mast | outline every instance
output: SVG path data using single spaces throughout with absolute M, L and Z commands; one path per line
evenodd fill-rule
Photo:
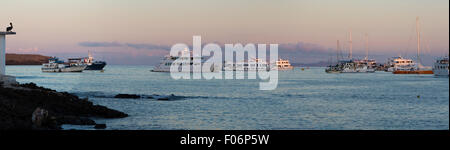
M 337 56 L 336 54 L 337 58 L 337 62 L 339 62 L 340 57 L 339 59 L 340 45 L 339 40 L 337 40 L 337 50 L 336 48 Z
M 417 60 L 419 65 L 421 64 L 420 55 L 420 29 L 419 22 L 419 18 L 417 15 L 416 20 L 416 25 L 417 41 Z
M 349 59 L 352 59 L 352 32 L 350 29 L 349 38 L 349 51 L 350 49 L 349 54 Z
M 365 44 L 366 54 L 365 59 L 368 60 L 369 47 L 368 46 L 368 35 L 369 34 L 365 33 Z

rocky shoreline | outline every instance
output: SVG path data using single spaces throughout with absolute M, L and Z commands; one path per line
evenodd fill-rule
M 105 124 L 97 124 L 89 117 L 114 118 L 123 118 L 129 116 L 122 112 L 104 107 L 106 106 L 95 105 L 87 99 L 81 99 L 77 96 L 64 92 L 59 92 L 46 88 L 40 87 L 33 83 L 29 83 L 27 84 L 20 84 L 5 86 L 0 85 L 0 130 L 60 130 L 62 124 L 85 125 L 96 125 L 96 129 L 106 128 Z

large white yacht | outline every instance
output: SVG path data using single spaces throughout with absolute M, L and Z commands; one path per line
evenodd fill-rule
M 443 57 L 445 58 L 440 58 L 436 60 L 433 66 L 433 72 L 435 76 L 438 76 L 449 77 L 449 58 L 447 57 Z
M 342 65 L 341 72 L 342 73 L 371 73 L 375 71 L 375 69 L 371 68 L 365 63 L 361 61 L 355 60 L 351 59 L 353 60 L 344 61 L 340 61 L 341 65 Z
M 265 61 L 261 59 L 253 58 L 252 59 L 241 62 L 235 62 L 237 63 L 229 62 L 225 62 L 224 65 L 223 70 L 226 71 L 256 71 L 269 70 L 270 68 L 269 64 Z
M 174 56 L 166 55 L 160 62 L 160 64 L 153 68 L 152 72 L 170 72 L 170 69 L 172 65 L 178 65 L 180 66 L 178 70 L 180 72 L 201 72 L 201 70 L 194 70 L 194 66 L 202 67 L 202 64 L 205 64 L 206 58 L 206 57 L 197 57 L 192 56 L 192 52 L 187 49 L 186 49 L 178 56 Z M 210 69 L 211 69 L 211 72 L 216 72 L 221 70 L 221 68 L 216 65 L 213 64 Z M 181 69 L 186 65 L 188 65 L 190 67 L 189 71 Z M 194 58 L 202 60 L 201 61 L 201 63 L 195 63 L 193 62 Z M 177 64 L 173 61 L 178 60 L 183 61 L 178 64 Z M 190 53 L 189 57 L 185 57 L 184 53 Z
M 285 70 L 292 70 L 294 67 L 290 64 L 289 60 L 281 59 L 282 58 L 278 59 L 275 63 L 275 66 L 272 67 L 272 69 Z
M 387 63 L 386 66 L 387 69 L 385 71 L 389 72 L 393 72 L 399 70 L 412 70 L 416 68 L 417 68 L 417 64 L 411 59 L 406 59 L 400 56 L 396 57 L 389 58 Z

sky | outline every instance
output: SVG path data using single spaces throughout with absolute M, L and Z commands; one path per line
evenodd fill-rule
M 25 53 L 40 54 L 64 58 L 86 56 L 88 51 L 92 52 L 95 58 L 106 61 L 110 64 L 129 64 L 154 65 L 158 63 L 162 56 L 168 54 L 168 50 L 173 44 L 180 43 L 192 44 L 192 36 L 197 35 L 202 36 L 202 43 L 232 44 L 239 43 L 245 44 L 249 43 L 280 44 L 280 56 L 287 58 L 296 63 L 311 63 L 328 60 L 331 54 L 335 54 L 337 40 L 345 43 L 349 31 L 352 31 L 354 57 L 361 57 L 365 54 L 363 34 L 368 33 L 370 56 L 384 62 L 388 57 L 401 55 L 407 57 L 416 56 L 415 27 L 416 16 L 420 17 L 423 55 L 429 59 L 438 56 L 448 55 L 449 47 L 449 0 L 441 0 L 300 0 L 191 0 L 187 1 L 173 0 L 16 0 L 13 1 L 2 1 L 0 11 L 0 30 L 4 30 L 12 21 L 17 35 L 7 37 L 7 53 Z

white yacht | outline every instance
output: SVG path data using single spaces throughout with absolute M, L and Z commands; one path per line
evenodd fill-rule
M 235 62 L 237 63 L 230 62 L 226 62 L 225 61 L 223 70 L 226 71 L 255 71 L 266 70 L 266 71 L 270 69 L 269 64 L 265 61 L 260 59 L 254 58 L 252 58 L 252 59 L 241 62 Z
M 290 64 L 289 60 L 285 60 L 280 58 L 281 59 L 278 59 L 275 63 L 276 66 L 273 66 L 272 69 L 285 70 L 292 70 L 294 67 Z
M 43 73 L 44 72 L 81 72 L 85 69 L 87 65 L 83 64 L 79 62 L 71 61 L 67 63 L 65 63 L 57 58 L 55 57 L 49 59 L 49 63 L 47 63 L 43 64 L 41 69 Z
M 449 58 L 447 57 L 443 57 L 445 58 L 440 58 L 435 61 L 433 68 L 433 72 L 435 76 L 438 76 L 449 77 Z
M 360 60 L 349 59 L 345 60 L 339 60 L 337 64 L 333 66 L 328 66 L 328 67 L 325 71 L 328 73 L 373 73 L 375 72 L 375 68 L 370 67 L 367 62 Z
M 369 68 L 367 64 L 366 63 L 362 63 L 358 61 L 354 60 L 350 60 L 346 61 L 340 61 L 340 62 L 342 66 L 341 71 L 341 73 L 371 73 L 375 71 L 373 68 Z
M 173 62 L 176 60 L 180 60 L 184 62 L 180 63 L 179 62 L 179 72 L 201 72 L 201 70 L 194 70 L 194 66 L 198 66 L 201 68 L 202 66 L 205 62 L 206 57 L 194 57 L 192 56 L 192 52 L 187 49 L 186 49 L 178 56 L 173 56 L 167 55 L 161 60 L 160 64 L 153 68 L 152 72 L 170 72 L 171 65 L 178 65 Z M 216 72 L 221 70 L 220 67 L 215 66 L 217 65 L 212 65 L 211 70 L 211 72 Z M 190 66 L 190 70 L 188 71 L 186 71 L 182 69 L 184 65 L 188 65 Z M 195 63 L 193 62 L 194 58 L 197 58 L 201 60 L 201 63 Z M 190 53 L 190 57 L 186 57 L 182 55 L 186 53 Z
M 337 40 L 337 49 L 336 47 L 337 53 L 337 61 L 336 65 L 332 65 L 328 66 L 325 70 L 325 72 L 330 73 L 374 73 L 376 68 L 376 61 L 372 59 L 369 59 L 368 52 L 368 42 L 367 33 L 366 36 L 366 57 L 363 59 L 354 59 L 352 56 L 352 39 L 351 32 L 350 30 L 349 43 L 349 56 L 345 59 L 340 56 L 340 50 L 341 48 L 339 40 Z
M 390 72 L 394 72 L 398 70 L 412 70 L 416 68 L 417 68 L 417 64 L 411 59 L 407 59 L 403 58 L 400 56 L 396 57 L 389 58 L 387 63 L 386 66 L 387 69 L 384 71 Z

